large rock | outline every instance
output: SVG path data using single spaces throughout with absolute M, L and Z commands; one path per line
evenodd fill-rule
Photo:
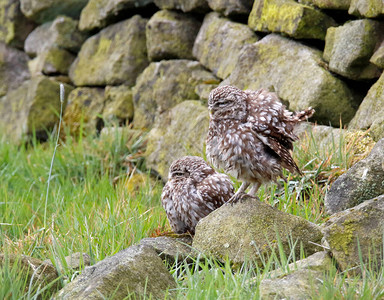
M 300 257 L 300 251 L 301 247 L 308 255 L 315 253 L 317 248 L 313 243 L 321 244 L 322 234 L 318 226 L 302 218 L 281 211 L 269 205 L 249 196 L 244 196 L 242 200 L 238 203 L 233 205 L 229 204 L 221 207 L 202 219 L 197 225 L 193 245 L 196 249 L 221 259 L 227 258 L 236 263 L 241 263 L 247 260 L 253 260 L 262 266 L 262 261 L 268 258 L 273 252 L 278 253 L 279 242 L 287 256 L 293 251 L 296 253 L 296 257 Z M 291 248 L 293 243 L 296 245 L 294 250 Z
M 175 10 L 180 10 L 184 12 L 192 12 L 203 13 L 209 10 L 208 4 L 206 0 L 154 0 L 154 2 L 159 8 L 164 9 Z
M 50 130 L 58 121 L 58 114 L 60 111 L 60 83 L 47 77 L 41 76 L 37 76 L 28 81 L 24 82 L 19 88 L 8 92 L 6 96 L 0 99 L 0 127 L 7 138 L 15 142 L 20 142 L 25 135 L 30 135 L 35 131 L 38 137 L 46 137 L 47 130 Z M 66 95 L 73 89 L 70 85 L 65 84 Z
M 0 97 L 5 95 L 9 91 L 13 90 L 17 88 L 25 81 L 29 79 L 30 75 L 28 68 L 28 56 L 23 52 L 14 48 L 10 47 L 5 44 L 0 42 Z
M 201 64 L 195 61 L 187 60 L 170 60 L 150 64 L 138 78 L 136 85 L 133 89 L 133 98 L 135 111 L 133 123 L 135 128 L 145 128 L 150 129 L 153 125 L 156 117 L 184 100 L 194 100 L 199 98 L 195 91 L 196 86 L 202 84 L 219 83 L 218 79 L 204 68 Z
M 110 26 L 104 29 L 99 33 L 86 40 L 81 49 L 76 60 L 71 66 L 69 74 L 72 81 L 78 86 L 93 85 L 97 86 L 126 84 L 132 86 L 135 82 L 137 77 L 144 69 L 148 64 L 146 45 L 145 30 L 147 20 L 137 15 L 129 19 Z
M 384 25 L 377 21 L 369 20 L 357 20 L 349 22 L 342 26 L 329 28 L 327 32 L 326 41 L 323 58 L 329 63 L 329 69 L 334 72 L 352 79 L 366 79 L 375 78 L 380 76 L 380 70 L 369 61 L 374 52 L 384 37 Z
M 301 39 L 304 38 L 324 40 L 326 34 L 327 28 L 336 25 L 336 22 L 331 18 L 322 12 L 310 6 L 304 5 L 291 0 L 255 0 L 248 22 L 249 27 L 256 31 L 271 32 L 281 32 L 295 38 Z
M 54 21 L 48 22 L 36 28 L 28 37 L 25 42 L 24 49 L 31 56 L 35 56 L 52 48 L 59 48 L 66 49 L 72 52 L 77 52 L 80 50 L 81 46 L 87 37 L 84 33 L 79 32 L 77 28 L 78 21 L 65 16 L 59 16 Z
M 350 6 L 351 0 L 301 0 L 298 2 L 309 5 L 313 5 L 322 9 L 327 9 L 344 10 L 348 10 Z
M 351 14 L 361 17 L 365 17 L 370 18 L 379 17 L 383 15 L 384 15 L 384 2 L 381 0 L 351 0 L 351 3 L 349 8 L 348 13 Z
M 373 197 L 384 194 L 384 139 L 381 139 L 375 146 L 367 157 L 357 163 L 335 181 L 331 187 L 325 198 L 325 207 L 328 214 L 333 214 L 355 206 Z
M 35 26 L 33 22 L 29 20 L 21 13 L 19 0 L 4 0 L 0 2 L 0 42 L 4 42 L 14 47 L 23 48 L 24 41 L 28 35 L 33 29 Z
M 220 17 L 219 13 L 211 13 L 206 16 L 196 39 L 193 50 L 193 53 L 200 62 L 202 64 L 209 69 L 217 76 L 223 79 L 227 78 L 235 68 L 240 52 L 240 51 L 245 44 L 251 44 L 257 41 L 258 37 L 254 33 L 248 26 L 239 23 L 233 22 L 226 18 Z
M 122 85 L 120 86 L 107 86 L 105 89 L 105 106 L 102 114 L 104 121 L 113 121 L 117 120 L 119 123 L 123 123 L 127 121 L 132 121 L 134 113 L 132 89 L 126 86 Z
M 34 76 L 38 74 L 52 75 L 56 75 L 60 74 L 67 75 L 69 70 L 70 65 L 72 64 L 75 59 L 75 56 L 67 50 L 60 48 L 51 48 L 47 50 L 39 54 L 39 55 L 29 62 L 29 67 L 30 73 Z
M 151 61 L 155 61 L 163 59 L 182 58 L 189 59 L 193 59 L 192 51 L 193 45 L 197 34 L 201 26 L 201 22 L 191 16 L 178 12 L 165 10 L 161 10 L 153 15 L 147 24 L 146 31 L 146 36 L 148 56 Z
M 80 130 L 86 133 L 95 133 L 98 128 L 99 116 L 102 112 L 104 107 L 104 89 L 100 88 L 93 88 L 81 87 L 75 89 L 69 94 L 68 98 L 68 102 L 64 113 L 63 120 L 70 130 L 71 134 L 79 134 Z
M 253 1 L 254 0 L 207 0 L 208 3 L 211 9 L 220 13 L 224 15 L 225 16 L 248 15 L 250 12 L 252 7 Z
M 77 278 L 63 288 L 56 296 L 57 299 L 104 299 L 108 298 L 121 299 L 130 297 L 141 298 L 146 296 L 156 299 L 164 299 L 167 289 L 176 288 L 176 282 L 166 268 L 161 259 L 153 248 L 149 246 L 137 245 L 139 246 L 133 246 L 121 251 L 115 255 L 107 258 L 90 267 L 86 268 Z
M 370 262 L 369 267 L 373 268 L 381 265 L 382 261 L 383 234 L 384 222 L 384 194 L 378 197 L 367 201 L 355 207 L 333 215 L 327 221 L 323 230 L 324 236 L 330 247 L 333 256 L 336 260 L 338 264 L 343 271 L 350 269 L 354 272 L 358 273 L 362 270 L 353 268 L 361 265 L 361 262 L 366 263 Z
M 324 63 L 321 58 L 322 53 L 309 47 L 275 34 L 271 34 L 254 44 L 245 46 L 242 50 L 235 68 L 231 74 L 222 84 L 234 85 L 242 89 L 256 89 L 263 88 L 274 90 L 282 100 L 288 102 L 290 110 L 299 110 L 312 106 L 316 111 L 313 118 L 320 123 L 331 124 L 337 127 L 340 125 L 340 116 L 343 124 L 348 123 L 355 113 L 356 98 L 344 82 L 334 76 L 322 67 Z
M 149 4 L 153 2 L 153 0 L 89 0 L 87 4 L 81 13 L 79 25 L 80 30 L 87 31 L 105 27 L 113 22 L 117 19 L 119 19 L 121 15 L 132 9 L 140 7 L 144 7 Z
M 379 140 L 380 138 L 384 138 L 384 73 L 378 80 L 369 90 L 366 96 L 363 101 L 360 105 L 356 114 L 352 120 L 350 124 L 350 128 L 361 129 L 366 130 L 364 129 L 370 128 L 370 132 L 375 140 Z
M 60 15 L 65 15 L 69 16 L 73 18 L 78 18 L 83 7 L 87 4 L 88 0 L 68 0 L 64 1 L 60 0 L 20 0 L 21 6 L 21 10 L 26 17 L 35 21 L 38 23 L 42 23 L 50 21 L 54 19 Z
M 185 101 L 177 105 L 168 112 L 163 114 L 157 121 L 155 126 L 150 132 L 148 136 L 146 155 L 146 166 L 156 171 L 165 181 L 167 180 L 169 167 L 174 160 L 186 155 L 202 155 L 204 151 L 204 144 L 209 124 L 209 116 L 207 108 L 198 101 Z
M 382 69 L 384 69 L 384 41 L 383 41 L 380 46 L 376 49 L 374 53 L 370 59 L 370 62 L 377 66 L 378 67 Z

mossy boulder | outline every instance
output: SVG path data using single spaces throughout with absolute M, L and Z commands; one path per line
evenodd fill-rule
M 60 83 L 54 80 L 44 76 L 36 76 L 30 80 L 26 81 L 18 88 L 8 92 L 8 94 L 0 100 L 0 127 L 7 138 L 12 141 L 17 143 L 22 141 L 23 137 L 27 135 L 31 135 L 35 130 L 37 137 L 46 137 L 47 132 L 59 121 L 58 114 L 60 111 Z M 65 83 L 66 96 L 73 88 Z
M 66 1 L 58 0 L 20 0 L 21 6 L 21 10 L 26 17 L 35 21 L 38 23 L 42 23 L 50 21 L 54 19 L 60 15 L 65 15 L 74 18 L 78 18 L 82 9 L 87 4 L 88 0 L 64 0 Z
M 191 12 L 204 13 L 206 12 L 210 9 L 206 0 L 154 0 L 154 2 L 159 8 L 163 9 L 176 10 L 180 10 L 184 12 Z
M 333 215 L 329 219 L 324 225 L 323 233 L 325 238 L 329 245 L 333 256 L 343 271 L 350 271 L 354 273 L 359 273 L 362 271 L 359 267 L 361 262 L 366 263 L 370 262 L 370 266 L 373 271 L 375 267 L 379 267 L 382 263 L 383 232 L 384 224 L 384 195 L 380 196 L 364 202 L 357 206 Z
M 250 12 L 252 7 L 253 1 L 254 0 L 207 0 L 209 6 L 212 10 L 220 13 L 224 15 L 225 16 L 248 15 Z
M 351 0 L 301 0 L 300 3 L 308 5 L 313 5 L 319 8 L 324 9 L 344 10 L 348 10 L 350 6 Z
M 119 86 L 106 86 L 105 91 L 104 109 L 102 114 L 104 121 L 118 121 L 119 123 L 123 123 L 127 121 L 132 121 L 134 113 L 132 89 L 124 85 Z
M 8 46 L 4 43 L 0 42 L 0 97 L 5 95 L 7 92 L 18 88 L 22 83 L 30 78 L 30 74 L 28 68 L 28 63 L 29 59 L 27 55 L 23 52 L 12 47 Z
M 321 123 L 338 127 L 341 119 L 344 124 L 348 123 L 355 113 L 358 99 L 343 81 L 335 77 L 327 70 L 321 57 L 322 53 L 316 50 L 275 34 L 271 34 L 251 45 L 246 45 L 242 50 L 235 68 L 231 74 L 222 84 L 234 85 L 242 89 L 255 89 L 264 88 L 275 91 L 281 99 L 289 105 L 289 109 L 295 111 L 311 106 L 316 110 L 313 119 Z
M 116 20 L 121 19 L 122 15 L 127 13 L 127 11 L 132 12 L 136 8 L 144 7 L 149 4 L 153 2 L 153 0 L 89 0 L 87 4 L 81 13 L 79 25 L 80 30 L 85 31 L 89 31 L 97 29 L 103 28 L 115 22 Z
M 376 83 L 372 85 L 368 92 L 366 96 L 360 105 L 354 117 L 351 122 L 349 127 L 353 129 L 360 129 L 364 130 L 370 128 L 370 132 L 375 140 L 379 140 L 380 138 L 384 138 L 384 74 L 382 74 Z
M 4 42 L 14 47 L 23 48 L 25 40 L 29 33 L 34 29 L 35 25 L 32 21 L 28 20 L 22 13 L 20 9 L 20 0 L 4 0 L 0 2 L 0 42 Z
M 375 51 L 371 58 L 370 57 L 370 62 L 377 66 L 378 67 L 382 69 L 384 69 L 384 40 L 380 45 Z
M 201 25 L 200 21 L 193 17 L 179 12 L 166 10 L 161 10 L 153 15 L 147 24 L 146 31 L 146 36 L 148 56 L 151 61 L 157 61 L 163 59 L 171 59 L 175 58 L 193 59 L 192 50 L 195 39 Z
M 74 84 L 78 86 L 92 86 L 115 85 L 125 84 L 130 86 L 134 85 L 136 78 L 144 69 L 148 64 L 146 45 L 145 30 L 147 20 L 137 15 L 131 18 L 107 27 L 97 34 L 89 38 L 82 46 L 77 58 L 70 68 L 69 75 Z
M 142 298 L 146 297 L 156 299 L 164 299 L 168 289 L 176 288 L 176 282 L 166 268 L 161 259 L 153 248 L 149 246 L 137 245 L 139 246 L 132 246 L 87 268 L 77 277 L 63 288 L 56 296 L 57 299 L 107 299 L 105 298 L 123 299 L 131 297 L 138 298 Z M 168 296 L 173 294 L 169 291 Z
M 294 38 L 301 39 L 319 39 L 324 40 L 328 28 L 337 24 L 333 19 L 322 12 L 310 6 L 304 5 L 292 0 L 255 0 L 253 7 L 248 20 L 248 26 L 256 31 L 271 32 L 280 32 L 288 35 Z
M 186 155 L 195 155 L 202 156 L 204 152 L 204 145 L 209 123 L 209 114 L 207 108 L 198 101 L 188 100 L 177 105 L 164 114 L 158 119 L 154 128 L 149 133 L 147 138 L 146 161 L 146 166 L 157 172 L 165 182 L 168 176 L 169 167 L 174 160 Z
M 169 61 L 154 62 L 149 65 L 138 78 L 136 85 L 133 89 L 134 113 L 134 117 L 133 124 L 135 128 L 147 129 L 151 129 L 157 116 L 185 100 L 195 100 L 199 98 L 195 90 L 196 86 L 203 84 L 219 83 L 218 79 L 204 68 L 201 64 L 196 61 L 186 60 L 167 60 Z
M 256 42 L 258 38 L 250 28 L 246 25 L 234 22 L 222 17 L 217 13 L 213 12 L 205 16 L 204 20 L 195 42 L 193 50 L 193 54 L 200 62 L 202 64 L 213 72 L 217 77 L 224 79 L 229 76 L 235 67 L 241 50 L 244 45 Z
M 342 26 L 329 28 L 327 32 L 326 41 L 323 58 L 329 63 L 329 69 L 334 72 L 351 79 L 369 79 L 379 77 L 381 72 L 378 68 L 369 62 L 372 55 L 384 37 L 384 25 L 377 21 L 365 19 L 352 21 L 347 23 Z
M 88 36 L 77 29 L 78 21 L 66 16 L 59 16 L 54 21 L 48 22 L 38 27 L 32 32 L 29 35 L 25 42 L 24 50 L 31 56 L 35 56 L 52 48 L 59 48 L 66 49 L 75 53 L 80 50 L 81 46 Z
M 357 205 L 376 196 L 384 194 L 384 170 L 383 166 L 384 158 L 384 138 L 377 142 L 375 146 L 367 157 L 354 165 L 345 173 L 338 178 L 332 185 L 325 198 L 325 207 L 328 214 L 333 214 Z
M 384 15 L 384 2 L 381 0 L 351 0 L 351 3 L 349 8 L 348 13 L 360 17 L 372 18 L 379 17 L 383 15 Z
M 301 246 L 307 255 L 315 253 L 318 249 L 313 243 L 320 244 L 323 236 L 318 226 L 300 217 L 283 212 L 269 205 L 249 196 L 243 196 L 240 202 L 233 205 L 229 204 L 222 206 L 201 220 L 197 225 L 194 240 L 192 246 L 197 249 L 208 255 L 212 255 L 217 258 L 223 260 L 227 258 L 236 263 L 242 263 L 248 260 L 253 260 L 261 266 L 263 260 L 271 256 L 272 252 L 278 253 L 280 247 L 288 257 L 293 251 L 299 258 Z M 296 246 L 292 249 L 292 245 Z
M 72 90 L 68 97 L 68 102 L 64 113 L 63 120 L 70 130 L 71 133 L 76 135 L 82 132 L 90 134 L 94 133 L 97 131 L 100 120 L 100 114 L 102 113 L 104 106 L 104 89 L 100 88 L 94 88 L 80 87 Z
M 64 49 L 60 48 L 51 48 L 41 53 L 36 57 L 33 60 L 29 61 L 29 69 L 32 76 L 39 74 L 52 75 L 56 75 L 60 74 L 67 75 L 69 70 L 70 65 L 72 64 L 76 57 L 70 52 Z

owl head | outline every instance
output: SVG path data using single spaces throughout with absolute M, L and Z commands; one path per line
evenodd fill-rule
M 243 120 L 247 115 L 247 94 L 243 91 L 235 87 L 226 85 L 224 86 L 220 86 L 212 90 L 209 96 L 208 103 L 208 107 L 210 114 L 211 119 L 217 120 L 224 119 L 230 119 Z
M 179 181 L 187 179 L 190 179 L 194 181 L 199 182 L 210 174 L 214 173 L 214 171 L 201 157 L 195 156 L 185 156 L 173 162 L 170 167 L 168 176 L 169 180 Z

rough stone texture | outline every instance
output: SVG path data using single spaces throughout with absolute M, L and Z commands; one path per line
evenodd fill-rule
M 197 254 L 191 247 L 192 243 L 192 237 L 172 238 L 173 237 L 160 236 L 162 237 L 150 238 L 145 238 L 140 241 L 140 245 L 145 245 L 152 246 L 163 260 L 167 260 L 170 265 L 174 264 L 175 262 L 179 263 L 185 261 L 192 262 L 191 257 L 196 258 Z
M 348 13 L 351 14 L 361 17 L 365 17 L 370 18 L 378 17 L 384 15 L 384 2 L 381 0 L 351 0 L 351 3 L 349 8 Z
M 323 285 L 322 283 L 324 276 L 323 272 L 307 269 L 300 270 L 284 275 L 280 278 L 268 279 L 264 279 L 261 281 L 259 286 L 261 299 L 272 300 L 280 299 L 301 300 L 313 299 L 316 296 Z
M 342 118 L 343 124 L 347 124 L 355 113 L 356 98 L 346 84 L 323 68 L 324 63 L 321 58 L 321 52 L 272 33 L 254 44 L 244 46 L 235 68 L 231 74 L 222 84 L 234 85 L 242 89 L 254 89 L 265 88 L 269 90 L 274 90 L 282 100 L 289 103 L 289 109 L 293 111 L 304 109 L 311 106 L 316 110 L 313 119 L 321 123 L 338 127 Z
M 85 253 L 77 252 L 65 257 L 65 266 L 63 266 L 59 258 L 57 258 L 55 263 L 57 268 L 60 272 L 61 273 L 65 272 L 66 269 L 79 270 L 86 266 L 90 266 L 91 264 L 91 260 L 89 255 Z M 50 265 L 54 267 L 54 263 L 52 263 L 50 259 L 48 259 L 43 261 L 44 264 L 46 264 Z
M 211 91 L 217 87 L 218 87 L 218 83 L 216 84 L 200 84 L 195 87 L 195 92 L 199 97 L 202 103 L 206 106 L 207 106 L 209 95 Z
M 381 139 L 375 146 L 367 157 L 354 165 L 345 173 L 336 180 L 331 187 L 325 198 L 325 207 L 328 214 L 333 214 L 352 207 L 361 203 L 366 200 L 370 199 L 379 195 L 384 194 L 384 139 Z
M 107 86 L 105 89 L 105 102 L 104 100 L 105 106 L 102 115 L 106 121 L 113 121 L 117 119 L 120 122 L 130 121 L 133 119 L 134 111 L 133 103 L 132 88 L 122 85 L 120 86 Z
M 0 99 L 0 126 L 8 139 L 15 142 L 20 142 L 25 135 L 31 134 L 35 130 L 38 137 L 41 133 L 44 137 L 47 130 L 51 129 L 58 121 L 58 114 L 60 111 L 60 99 L 59 95 L 60 83 L 47 77 L 42 76 L 38 76 L 26 81 L 18 88 L 9 92 L 6 96 Z M 73 89 L 70 85 L 65 84 L 66 95 Z
M 255 0 L 248 22 L 249 27 L 256 31 L 271 32 L 281 32 L 295 38 L 301 39 L 302 38 L 319 39 L 324 40 L 328 28 L 337 24 L 332 18 L 310 6 L 300 4 L 292 0 Z
M 130 295 L 138 299 L 151 294 L 154 299 L 164 299 L 166 289 L 176 288 L 176 284 L 173 278 L 166 268 L 161 259 L 153 248 L 149 246 L 137 245 L 139 246 L 133 246 L 121 251 L 115 255 L 107 258 L 90 267 L 86 268 L 76 279 L 64 287 L 57 295 L 56 299 L 104 299 L 108 298 L 121 299 L 128 297 Z
M 338 213 L 331 216 L 329 220 L 325 223 L 323 230 L 324 236 L 330 247 L 333 256 L 342 270 L 344 271 L 360 265 L 359 251 L 364 263 L 370 261 L 373 268 L 376 262 L 380 268 L 382 257 L 383 238 L 384 218 L 384 194 L 378 197 L 367 201 L 355 207 Z M 355 273 L 362 271 L 358 268 L 351 271 Z
M 4 267 L 4 265 L 9 265 L 9 269 L 13 268 L 13 264 L 17 264 L 20 273 L 26 274 L 27 287 L 41 285 L 40 289 L 44 288 L 44 286 L 50 283 L 58 278 L 58 274 L 56 270 L 53 266 L 35 258 L 23 255 L 19 255 L 11 254 L 8 255 L 0 254 L 0 268 Z M 56 290 L 58 286 L 58 280 L 55 284 L 54 282 L 49 289 L 52 291 Z M 32 281 L 30 286 L 31 279 Z
M 29 79 L 30 75 L 28 68 L 28 57 L 25 53 L 14 48 L 10 47 L 5 44 L 0 42 L 0 97 L 5 95 L 9 91 L 13 90 L 17 88 L 25 81 Z
M 145 28 L 147 20 L 137 15 L 129 19 L 110 26 L 104 29 L 99 33 L 87 39 L 81 48 L 77 58 L 70 68 L 69 76 L 76 86 L 93 85 L 99 86 L 106 85 L 114 85 L 125 84 L 131 86 L 135 84 L 136 77 L 141 73 L 148 64 L 145 33 Z
M 304 219 L 278 210 L 265 203 L 262 202 L 255 198 L 244 196 L 240 202 L 233 205 L 225 205 L 219 208 L 201 220 L 196 227 L 196 231 L 193 243 L 193 247 L 207 254 L 210 254 L 220 259 L 228 258 L 235 263 L 241 263 L 247 260 L 254 260 L 261 265 L 261 259 L 271 255 L 272 251 L 277 251 L 278 241 L 278 236 L 287 256 L 293 250 L 289 247 L 290 242 L 297 243 L 295 249 L 296 257 L 299 257 L 300 249 L 300 244 L 308 255 L 313 254 L 318 249 L 311 242 L 320 244 L 322 238 L 322 234 L 318 226 Z
M 329 28 L 327 32 L 326 41 L 323 58 L 329 63 L 329 69 L 334 72 L 352 79 L 367 79 L 379 77 L 381 72 L 378 68 L 369 62 L 369 61 L 375 50 L 384 37 L 384 25 L 377 21 L 369 20 L 358 20 L 349 22 L 342 26 Z
M 240 52 L 240 51 L 245 44 L 251 44 L 257 41 L 258 37 L 254 33 L 248 26 L 239 23 L 233 22 L 226 18 L 221 17 L 218 13 L 214 13 L 207 14 L 195 41 L 193 52 L 194 56 L 206 67 L 212 71 L 217 76 L 223 79 L 227 78 L 235 68 Z
M 209 114 L 207 108 L 198 101 L 190 101 L 185 101 L 172 108 L 169 112 L 163 114 L 157 121 L 155 126 L 150 132 L 148 136 L 146 154 L 146 166 L 156 171 L 162 178 L 165 182 L 167 180 L 169 167 L 174 160 L 186 155 L 203 155 L 205 140 L 209 124 Z
M 203 13 L 209 10 L 209 8 L 208 4 L 206 0 L 154 0 L 154 2 L 159 8 L 164 9 L 173 9 L 180 10 L 184 12 L 194 12 Z
M 155 61 L 163 59 L 182 58 L 189 59 L 193 59 L 192 50 L 195 39 L 201 25 L 201 22 L 191 16 L 175 11 L 162 10 L 153 15 L 147 24 L 146 29 L 146 37 L 148 56 L 151 61 Z
M 20 0 L 21 6 L 21 10 L 26 17 L 32 19 L 38 23 L 42 23 L 50 21 L 54 19 L 60 15 L 65 15 L 69 16 L 73 18 L 78 18 L 83 7 L 87 4 L 88 0 L 30 0 Z
M 99 120 L 99 116 L 102 112 L 104 107 L 104 89 L 100 88 L 91 88 L 81 87 L 75 89 L 69 94 L 68 98 L 68 102 L 66 108 L 64 112 L 63 121 L 69 127 L 71 134 L 78 134 L 80 131 L 80 129 L 87 133 L 95 133 L 98 128 L 97 127 Z
M 207 0 L 208 3 L 211 9 L 220 13 L 224 15 L 225 16 L 244 15 L 248 15 L 250 12 L 252 7 L 253 1 L 254 0 Z
M 78 31 L 77 27 L 78 21 L 65 16 L 59 16 L 54 21 L 45 23 L 36 28 L 28 37 L 25 42 L 24 50 L 31 56 L 35 56 L 52 48 L 61 48 L 69 50 L 72 52 L 78 52 L 82 44 L 87 37 L 87 35 Z
M 376 49 L 374 53 L 370 59 L 370 62 L 382 69 L 384 69 L 384 41 L 383 41 L 380 46 Z
M 350 128 L 359 129 L 365 129 L 370 128 L 370 132 L 375 140 L 379 140 L 380 138 L 384 138 L 384 73 L 378 80 L 369 90 L 366 96 L 363 101 L 360 105 L 356 114 L 352 120 L 350 124 Z
M 138 78 L 136 85 L 133 89 L 133 97 L 135 110 L 133 123 L 135 128 L 142 128 L 151 129 L 157 116 L 162 113 L 181 102 L 185 100 L 194 100 L 199 98 L 195 91 L 196 85 L 203 84 L 219 83 L 218 79 L 204 68 L 201 64 L 195 61 L 187 60 L 170 60 L 150 64 Z
M 28 35 L 33 29 L 35 25 L 32 21 L 28 20 L 21 12 L 20 7 L 20 0 L 2 0 L 0 3 L 0 42 L 4 42 L 14 47 L 23 48 L 24 41 Z
M 75 56 L 66 50 L 59 48 L 51 48 L 47 50 L 39 54 L 39 55 L 29 62 L 29 67 L 30 73 L 34 76 L 38 74 L 53 75 L 62 74 L 67 75 L 69 70 L 70 65 L 72 64 L 75 59 Z
M 348 10 L 350 6 L 351 0 L 300 0 L 297 2 L 308 5 L 313 5 L 322 9 L 329 9 L 344 10 Z
M 89 0 L 89 1 L 85 8 L 82 10 L 79 23 L 79 29 L 83 31 L 88 31 L 103 28 L 112 23 L 121 15 L 136 8 L 143 7 L 153 2 L 153 0 Z

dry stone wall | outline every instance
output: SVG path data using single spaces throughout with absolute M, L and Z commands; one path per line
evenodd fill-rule
M 312 121 L 336 127 L 349 124 L 352 129 L 371 129 L 373 137 L 378 140 L 384 136 L 384 76 L 384 4 L 380 1 L 350 0 L 145 0 L 84 0 L 80 1 L 34 0 L 5 0 L 0 2 L 0 120 L 1 136 L 19 143 L 34 131 L 49 131 L 58 120 L 59 97 L 58 88 L 60 81 L 67 84 L 65 120 L 75 133 L 81 121 L 90 135 L 100 129 L 100 117 L 123 124 L 131 123 L 134 128 L 151 132 L 149 144 L 157 151 L 148 152 L 151 167 L 165 177 L 171 159 L 188 154 L 201 154 L 205 151 L 203 143 L 207 125 L 206 121 L 196 122 L 192 117 L 207 116 L 206 103 L 210 90 L 221 84 L 231 84 L 243 89 L 265 88 L 276 92 L 285 104 L 293 111 L 311 106 L 317 109 Z M 170 150 L 176 136 L 178 145 Z

